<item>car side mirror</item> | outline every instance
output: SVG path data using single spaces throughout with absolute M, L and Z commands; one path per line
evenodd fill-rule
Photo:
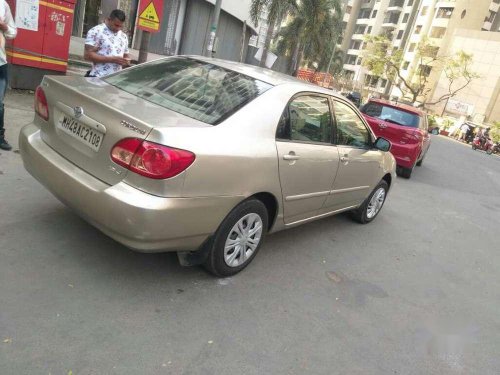
M 380 137 L 375 141 L 374 146 L 375 148 L 381 151 L 387 152 L 390 151 L 391 145 L 391 143 L 387 140 L 384 138 Z

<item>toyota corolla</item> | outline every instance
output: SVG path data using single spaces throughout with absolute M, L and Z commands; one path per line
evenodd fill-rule
M 128 247 L 143 252 L 177 251 L 182 264 L 202 264 L 217 276 L 233 275 L 248 265 L 257 253 L 267 234 L 348 210 L 358 222 L 371 222 L 381 210 L 395 176 L 395 160 L 389 151 L 390 143 L 382 138 L 376 138 L 359 112 L 348 100 L 329 91 L 274 72 L 242 64 L 199 57 L 172 57 L 158 60 L 128 69 L 103 79 L 76 77 L 45 77 L 35 94 L 35 120 L 20 131 L 20 148 L 25 168 L 60 200 L 101 231 Z

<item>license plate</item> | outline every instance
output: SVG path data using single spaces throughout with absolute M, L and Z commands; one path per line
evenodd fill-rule
M 66 115 L 62 115 L 59 120 L 58 124 L 60 129 L 65 133 L 71 136 L 89 147 L 95 151 L 98 152 L 103 140 L 104 134 L 86 125 L 79 122 L 75 119 Z

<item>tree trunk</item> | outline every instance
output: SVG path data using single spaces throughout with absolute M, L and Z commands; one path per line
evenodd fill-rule
M 275 22 L 274 20 L 268 24 L 268 28 L 266 36 L 265 45 L 264 45 L 260 63 L 259 66 L 262 67 L 266 67 L 265 63 L 266 63 L 268 52 L 268 50 L 270 46 L 273 34 Z
M 300 48 L 300 43 L 301 42 L 297 41 L 293 52 L 290 67 L 289 74 L 292 75 L 296 75 L 294 74 L 297 68 L 297 64 Z
M 305 48 L 305 45 L 304 45 L 298 56 L 295 70 L 294 75 L 295 77 L 298 76 L 298 69 L 299 71 L 300 66 L 303 56 Z

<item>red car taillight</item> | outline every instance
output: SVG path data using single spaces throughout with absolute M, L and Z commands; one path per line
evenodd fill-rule
M 49 112 L 47 100 L 45 94 L 43 90 L 40 86 L 38 86 L 35 93 L 35 101 L 34 106 L 35 111 L 40 117 L 46 121 L 50 120 L 49 119 Z
M 128 138 L 120 141 L 112 148 L 111 157 L 113 161 L 131 171 L 146 177 L 154 179 L 166 179 L 177 175 L 189 167 L 195 161 L 195 154 L 188 151 L 169 147 L 154 143 L 134 138 Z

